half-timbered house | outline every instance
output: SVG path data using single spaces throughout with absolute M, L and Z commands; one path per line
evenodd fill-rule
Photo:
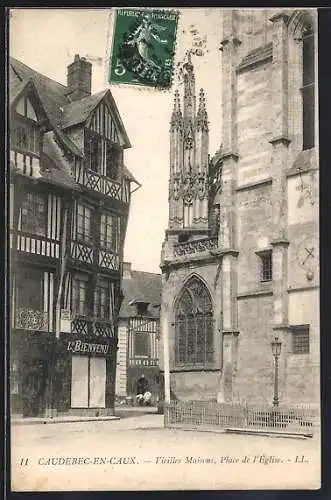
M 136 396 L 137 382 L 140 376 L 144 373 L 154 403 L 157 397 L 159 386 L 159 338 L 161 291 L 161 275 L 153 273 L 131 270 L 131 263 L 123 262 L 123 278 L 122 282 L 123 298 L 119 316 L 117 369 L 116 382 L 116 394 L 119 398 Z
M 118 313 L 121 303 L 121 268 L 131 193 L 139 184 L 124 165 L 123 151 L 131 146 L 115 102 L 109 89 L 91 96 L 91 80 L 92 64 L 76 55 L 74 61 L 68 66 L 67 85 L 63 85 L 35 71 L 12 57 L 9 62 L 10 76 L 10 224 L 11 276 L 11 392 L 12 412 L 25 415 L 42 415 L 56 412 L 84 414 L 108 414 L 113 412 L 115 380 Z

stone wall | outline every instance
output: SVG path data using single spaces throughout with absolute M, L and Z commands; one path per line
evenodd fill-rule
M 272 218 L 271 187 L 270 183 L 257 186 L 253 188 L 245 190 L 241 190 L 237 192 L 237 242 L 239 251 L 238 260 L 238 294 L 242 293 L 251 292 L 260 289 L 260 259 L 256 252 L 269 248 L 272 237 Z
M 205 371 L 201 370 L 202 371 L 175 372 L 171 373 L 170 382 L 172 393 L 180 400 L 184 400 L 188 401 L 193 400 L 203 400 L 205 401 L 216 400 L 220 385 L 220 371 Z
M 238 187 L 243 185 L 257 182 L 270 177 L 270 158 L 272 146 L 269 142 L 272 136 L 271 124 L 270 103 L 272 99 L 271 88 L 270 84 L 271 80 L 271 71 L 272 63 L 264 63 L 238 74 L 237 88 L 238 96 L 238 116 L 237 120 L 238 134 L 238 150 L 239 158 L 237 176 L 237 183 Z
M 272 324 L 273 305 L 272 300 L 272 296 L 268 296 L 246 297 L 238 300 L 239 331 L 238 344 L 238 357 L 237 366 L 235 372 L 235 378 L 233 394 L 234 399 L 246 400 L 263 403 L 268 403 L 272 401 L 273 393 L 273 358 L 271 348 L 271 342 L 273 337 Z

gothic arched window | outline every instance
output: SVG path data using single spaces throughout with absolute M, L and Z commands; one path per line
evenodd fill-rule
M 182 365 L 208 364 L 213 362 L 213 309 L 210 294 L 203 282 L 194 276 L 185 284 L 177 302 L 175 310 L 175 328 L 176 350 L 176 365 Z

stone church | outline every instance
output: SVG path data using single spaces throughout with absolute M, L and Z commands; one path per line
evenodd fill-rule
M 161 254 L 162 281 L 161 340 L 169 356 L 171 396 L 180 400 L 213 400 L 221 402 L 241 402 L 272 403 L 274 395 L 275 369 L 272 343 L 276 338 L 280 344 L 278 387 L 280 404 L 319 402 L 319 301 L 318 168 L 317 71 L 317 17 L 315 11 L 264 9 L 247 10 L 223 9 L 222 14 L 221 57 L 223 130 L 219 134 L 221 147 L 213 157 L 209 156 L 208 135 L 208 119 L 204 90 L 197 93 L 193 63 L 189 56 L 184 66 L 183 97 L 176 90 L 170 128 L 169 219 Z M 161 371 L 165 368 L 161 347 Z

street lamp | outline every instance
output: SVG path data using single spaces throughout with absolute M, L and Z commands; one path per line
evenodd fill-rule
M 274 386 L 274 392 L 273 405 L 277 407 L 279 406 L 278 385 L 278 372 L 279 370 L 278 361 L 281 351 L 281 346 L 282 344 L 276 336 L 273 342 L 271 342 L 272 349 L 272 353 L 274 357 L 275 361 L 275 365 Z

